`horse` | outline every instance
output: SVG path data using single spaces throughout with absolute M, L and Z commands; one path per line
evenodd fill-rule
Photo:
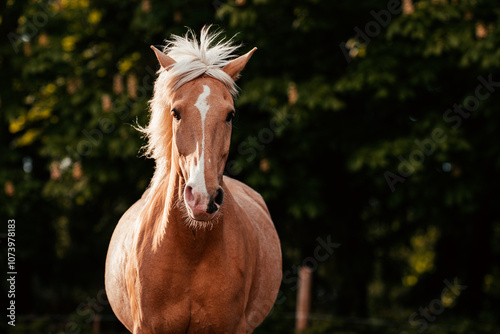
M 245 184 L 223 174 L 229 151 L 233 118 L 235 114 L 234 102 L 238 89 L 235 82 L 256 48 L 239 57 L 233 55 L 238 48 L 231 39 L 220 38 L 221 31 L 211 32 L 209 27 L 203 27 L 199 39 L 191 29 L 183 36 L 173 35 L 162 51 L 152 46 L 160 66 L 150 103 L 150 118 L 147 127 L 137 127 L 148 138 L 144 153 L 155 160 L 155 169 L 149 186 L 140 199 L 127 210 L 119 221 L 112 235 L 106 259 L 105 284 L 107 296 L 114 313 L 124 326 L 134 334 L 153 333 L 251 333 L 266 317 L 273 307 L 282 279 L 280 241 L 268 209 L 261 195 Z

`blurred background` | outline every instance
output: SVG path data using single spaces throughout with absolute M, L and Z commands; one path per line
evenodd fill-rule
M 500 3 L 492 0 L 369 0 L 365 1 L 329 0 L 170 0 L 67 0 L 29 1 L 7 0 L 0 3 L 0 143 L 0 202 L 2 259 L 7 259 L 8 219 L 16 220 L 16 327 L 8 326 L 4 315 L 0 327 L 12 333 L 126 333 L 114 316 L 104 294 L 104 261 L 110 237 L 119 218 L 145 191 L 153 172 L 154 162 L 141 156 L 140 149 L 145 143 L 133 126 L 148 123 L 148 103 L 158 66 L 150 44 L 159 46 L 172 34 L 185 35 L 187 26 L 199 32 L 203 25 L 213 23 L 242 45 L 240 54 L 258 47 L 238 83 L 241 88 L 226 174 L 243 181 L 259 191 L 266 200 L 282 242 L 284 279 L 274 309 L 255 333 L 294 333 L 299 266 L 310 267 L 312 274 L 311 306 L 306 333 L 500 333 L 500 221 L 499 217 L 500 125 Z M 2 310 L 8 307 L 7 261 L 2 261 Z

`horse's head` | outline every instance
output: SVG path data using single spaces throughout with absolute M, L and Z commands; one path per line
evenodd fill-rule
M 197 220 L 211 220 L 222 204 L 224 196 L 222 185 L 222 177 L 225 164 L 229 151 L 230 138 L 234 111 L 233 100 L 226 87 L 216 79 L 205 77 L 191 81 L 178 89 L 174 96 L 170 110 L 173 120 L 173 157 L 182 178 L 186 181 L 183 195 L 185 204 L 190 218 Z
M 201 74 L 170 91 L 170 97 L 165 105 L 164 113 L 170 117 L 164 117 L 164 121 L 170 122 L 172 138 L 171 145 L 171 165 L 183 181 L 182 202 L 191 220 L 200 221 L 210 221 L 216 216 L 223 202 L 224 194 L 222 186 L 224 169 L 229 150 L 233 116 L 235 112 L 230 82 L 234 85 L 234 81 L 238 76 L 256 48 L 245 55 L 225 63 L 223 67 L 201 63 L 203 68 L 199 69 L 196 64 L 193 77 L 197 72 Z M 185 66 L 189 72 L 189 66 L 193 67 L 193 63 L 178 64 L 173 58 L 153 47 L 162 68 L 167 72 L 176 70 L 181 71 L 180 67 Z

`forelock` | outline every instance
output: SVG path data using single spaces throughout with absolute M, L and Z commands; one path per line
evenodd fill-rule
M 211 77 L 223 83 L 234 98 L 237 94 L 238 88 L 234 80 L 226 73 L 221 69 L 230 62 L 229 61 L 235 57 L 235 52 L 239 46 L 233 44 L 232 39 L 226 41 L 220 37 L 221 31 L 209 32 L 210 26 L 202 28 L 199 41 L 194 32 L 190 30 L 183 36 L 173 35 L 171 39 L 166 41 L 167 42 L 164 48 L 164 52 L 177 62 L 167 70 L 161 68 L 158 79 L 167 90 L 162 92 L 169 95 L 186 83 L 204 75 Z

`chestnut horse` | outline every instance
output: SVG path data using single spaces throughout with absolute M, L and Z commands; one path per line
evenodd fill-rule
M 256 48 L 236 59 L 232 55 L 236 48 L 231 41 L 217 40 L 219 33 L 209 33 L 209 27 L 202 30 L 199 41 L 191 30 L 185 37 L 175 36 L 167 44 L 162 52 L 152 46 L 161 65 L 150 105 L 151 113 L 149 125 L 142 130 L 148 138 L 147 154 L 155 159 L 156 168 L 150 185 L 142 197 L 121 218 L 113 234 L 107 255 L 105 280 L 108 299 L 117 318 L 133 333 L 250 333 L 261 323 L 273 307 L 281 281 L 281 252 L 279 239 L 265 202 L 259 194 L 248 186 L 223 174 L 229 150 L 234 110 L 233 98 L 237 91 L 235 81 Z

